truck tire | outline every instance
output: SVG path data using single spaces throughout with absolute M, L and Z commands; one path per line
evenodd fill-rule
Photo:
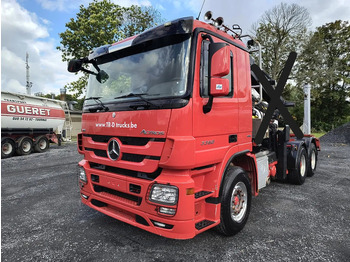
M 297 185 L 302 185 L 305 181 L 306 175 L 307 177 L 308 164 L 307 155 L 305 147 L 302 146 L 299 151 L 297 156 L 296 169 L 289 170 L 288 177 L 290 182 Z
M 36 141 L 34 145 L 34 151 L 40 153 L 45 152 L 49 147 L 49 141 L 46 136 L 42 135 L 44 136 L 40 136 L 36 138 Z
M 223 183 L 222 187 L 221 206 L 220 223 L 217 227 L 217 229 L 220 233 L 225 235 L 230 236 L 234 235 L 244 228 L 249 216 L 251 204 L 251 185 L 246 173 L 242 168 L 238 167 L 230 167 L 226 172 Z
M 314 143 L 311 143 L 310 146 L 310 155 L 308 159 L 308 170 L 307 175 L 308 177 L 312 177 L 315 173 L 317 164 L 318 151 L 317 153 L 316 147 Z
M 15 152 L 15 141 L 11 138 L 5 137 L 1 139 L 2 143 L 1 144 L 2 150 L 1 154 L 1 158 L 8 158 L 13 156 Z
M 16 153 L 19 155 L 28 155 L 32 152 L 33 146 L 33 141 L 30 137 L 24 136 L 22 137 L 20 137 L 17 141 L 17 146 Z

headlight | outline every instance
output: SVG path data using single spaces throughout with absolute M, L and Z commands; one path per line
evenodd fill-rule
M 85 171 L 83 167 L 79 166 L 78 169 L 78 174 L 79 180 L 82 180 L 83 182 L 87 182 L 87 177 Z
M 175 186 L 166 185 L 160 184 L 156 184 L 152 186 L 149 198 L 150 201 L 157 203 L 168 205 L 176 205 L 178 200 L 178 188 Z

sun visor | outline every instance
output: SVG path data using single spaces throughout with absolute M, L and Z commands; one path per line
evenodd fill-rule
M 184 35 L 192 33 L 193 29 L 193 17 L 184 17 L 186 18 L 181 18 L 164 24 L 146 31 L 143 33 L 139 35 L 133 40 L 132 45 L 136 45 L 147 41 L 161 38 L 173 35 Z

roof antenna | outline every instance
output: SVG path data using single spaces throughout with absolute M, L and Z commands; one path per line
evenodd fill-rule
M 198 20 L 199 20 L 200 15 L 202 11 L 205 1 L 206 0 L 203 0 L 202 6 L 199 13 L 197 18 L 195 19 Z

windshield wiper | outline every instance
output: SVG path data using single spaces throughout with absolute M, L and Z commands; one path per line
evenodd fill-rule
M 144 93 L 140 94 L 142 93 L 130 93 L 125 95 L 114 97 L 114 99 L 124 98 L 133 97 L 137 97 L 141 99 L 142 101 L 146 102 L 148 106 L 153 106 L 157 108 L 160 108 L 160 106 L 153 103 L 143 97 L 143 95 L 148 95 Z M 135 106 L 134 105 L 130 106 L 132 108 L 137 107 L 139 106 Z
M 102 110 L 106 112 L 109 111 L 109 108 L 104 105 L 103 102 L 99 99 L 103 97 L 90 97 L 85 99 L 86 100 L 94 100 L 99 106 L 97 107 L 89 108 L 90 113 L 91 112 L 102 111 Z

